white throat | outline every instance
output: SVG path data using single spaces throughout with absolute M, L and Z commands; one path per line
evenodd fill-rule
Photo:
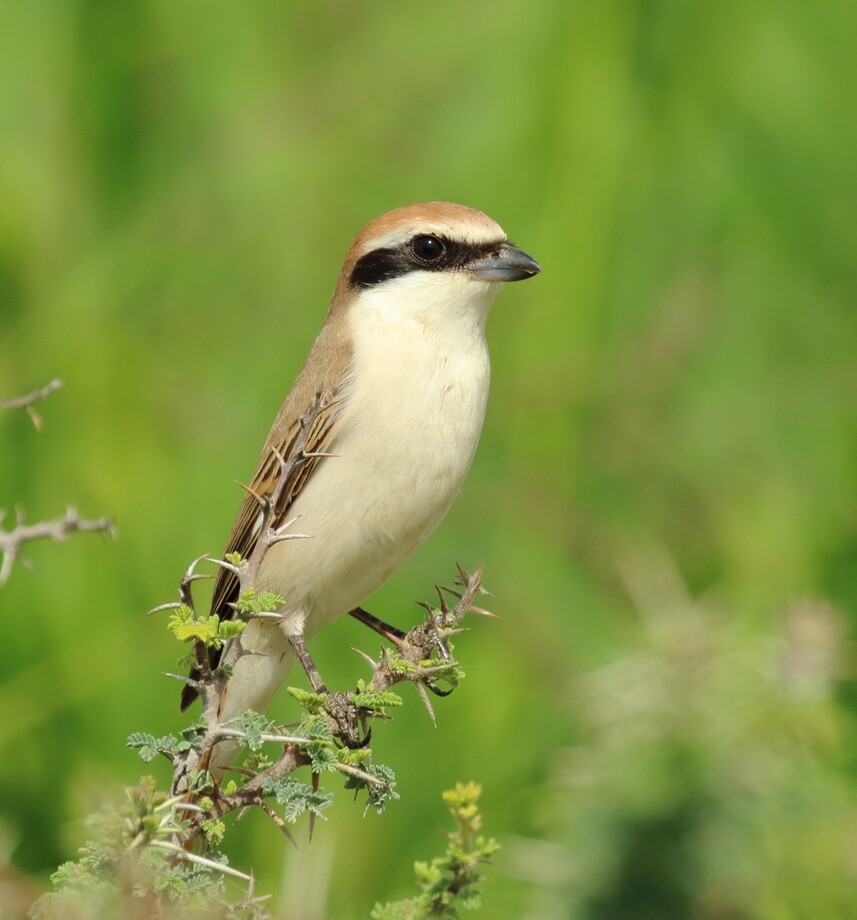
M 495 297 L 501 285 L 495 282 L 476 281 L 467 273 L 421 272 L 417 274 L 409 274 L 361 292 L 352 304 L 349 311 L 349 324 L 356 341 L 365 328 L 382 335 L 381 328 L 387 328 L 392 332 L 398 326 L 405 332 L 417 325 L 433 338 L 440 354 L 445 353 L 447 347 L 456 351 L 456 342 L 463 336 L 483 339 L 487 317 Z

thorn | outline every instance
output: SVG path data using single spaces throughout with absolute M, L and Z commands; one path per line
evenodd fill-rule
M 157 606 L 147 611 L 143 616 L 150 616 L 159 612 L 170 609 L 176 609 L 185 605 L 181 602 L 177 601 L 175 602 L 168 602 Z
M 376 663 L 368 654 L 355 647 L 352 647 L 352 651 L 353 651 L 366 661 L 369 666 L 374 670 L 379 666 L 380 662 Z
M 41 417 L 35 409 L 33 404 L 26 406 L 26 410 L 32 421 L 37 432 L 41 432 L 43 425 L 43 421 Z
M 473 606 L 468 607 L 468 612 L 487 617 L 497 619 L 499 619 L 499 615 L 496 614 L 482 608 Z
M 434 726 L 437 727 L 437 723 L 434 711 L 425 688 L 423 684 L 419 682 L 415 684 L 419 696 L 423 703 Z
M 276 445 L 271 445 L 270 449 L 279 462 L 281 467 L 281 470 L 287 466 L 287 460 L 283 454 Z
M 308 840 L 311 844 L 312 841 L 316 819 L 316 813 L 311 811 L 309 817 Z M 312 772 L 311 777 L 311 784 L 313 793 L 317 793 L 319 788 L 319 774 L 315 772 Z
M 235 826 L 245 815 L 250 809 L 250 805 L 246 805 L 240 809 L 237 815 L 233 821 L 233 826 Z
M 312 538 L 312 535 L 299 533 L 295 534 L 280 534 L 279 532 L 275 531 L 273 535 L 267 538 L 266 543 L 269 546 L 284 541 L 296 539 L 308 539 Z
M 449 663 L 429 666 L 419 668 L 419 675 L 420 679 L 431 678 L 436 674 L 441 677 L 450 670 L 450 663 L 454 664 L 452 661 Z M 449 695 L 446 693 L 442 693 L 436 695 Z
M 252 779 L 258 774 L 251 770 L 233 765 L 226 768 L 231 773 L 235 773 Z
M 184 675 L 180 675 L 169 672 L 162 672 L 162 676 L 178 680 L 183 683 L 196 689 L 201 689 L 203 685 L 201 682 Z
M 210 562 L 231 572 L 236 575 L 240 575 L 240 571 L 238 567 L 224 560 L 211 557 L 207 557 Z
M 440 606 L 440 610 L 444 615 L 450 612 L 447 606 L 445 598 L 443 594 L 443 589 L 439 586 L 435 584 L 435 589 L 439 599 Z
M 275 824 L 284 834 L 295 849 L 300 850 L 297 843 L 286 823 L 273 809 L 264 799 L 260 799 L 255 802 L 271 819 Z
M 297 523 L 301 516 L 302 515 L 296 515 L 275 528 L 274 532 L 277 534 L 283 533 L 287 529 L 293 525 Z
M 252 496 L 263 509 L 267 506 L 269 500 L 265 497 L 260 495 L 251 487 L 235 479 L 236 484 L 249 495 Z
M 195 574 L 195 570 L 198 564 L 203 561 L 210 561 L 210 557 L 206 552 L 193 560 L 188 567 L 185 573 L 185 579 L 190 579 Z

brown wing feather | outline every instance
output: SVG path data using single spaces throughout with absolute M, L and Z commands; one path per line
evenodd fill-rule
M 282 442 L 267 446 L 267 458 L 263 457 L 256 475 L 250 486 L 253 494 L 246 494 L 237 514 L 224 554 L 237 553 L 247 560 L 255 548 L 258 536 L 256 526 L 260 512 L 260 505 L 255 496 L 264 498 L 273 494 L 279 480 L 281 465 L 278 453 L 283 457 L 287 464 L 293 460 L 298 445 L 301 425 L 300 420 L 295 420 L 286 432 Z M 301 449 L 308 454 L 326 451 L 335 434 L 336 420 L 341 402 L 336 396 L 328 399 L 307 430 Z M 322 458 L 310 457 L 296 469 L 281 493 L 271 521 L 274 528 L 286 522 L 289 508 Z M 223 619 L 232 617 L 235 613 L 228 605 L 236 600 L 238 580 L 234 572 L 221 568 L 218 575 L 212 600 L 211 612 L 219 615 Z

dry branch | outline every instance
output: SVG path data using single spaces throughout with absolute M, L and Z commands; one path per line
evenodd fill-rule
M 62 380 L 55 378 L 43 387 L 22 396 L 0 400 L 0 409 L 6 409 L 25 408 L 32 420 L 37 430 L 41 430 L 42 420 L 34 407 L 35 403 L 43 399 L 64 385 Z
M 0 564 L 0 587 L 4 584 L 10 576 L 13 565 L 16 560 L 26 562 L 21 555 L 22 547 L 27 543 L 42 539 L 50 539 L 56 542 L 64 542 L 69 534 L 84 532 L 105 532 L 112 536 L 116 535 L 113 521 L 107 517 L 91 520 L 81 518 L 74 507 L 70 505 L 62 519 L 25 525 L 19 511 L 16 526 L 10 531 L 4 531 L 0 526 L 0 553 L 2 557 Z M 0 511 L 0 523 L 3 519 L 5 513 Z

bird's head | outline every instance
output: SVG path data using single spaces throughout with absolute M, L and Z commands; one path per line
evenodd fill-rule
M 409 312 L 430 314 L 439 317 L 451 311 L 458 314 L 474 312 L 484 318 L 501 283 L 529 278 L 541 271 L 538 262 L 510 243 L 502 228 L 484 213 L 461 205 L 442 202 L 431 202 L 398 208 L 371 221 L 356 237 L 343 266 L 333 304 L 360 301 L 388 307 L 393 301 Z

